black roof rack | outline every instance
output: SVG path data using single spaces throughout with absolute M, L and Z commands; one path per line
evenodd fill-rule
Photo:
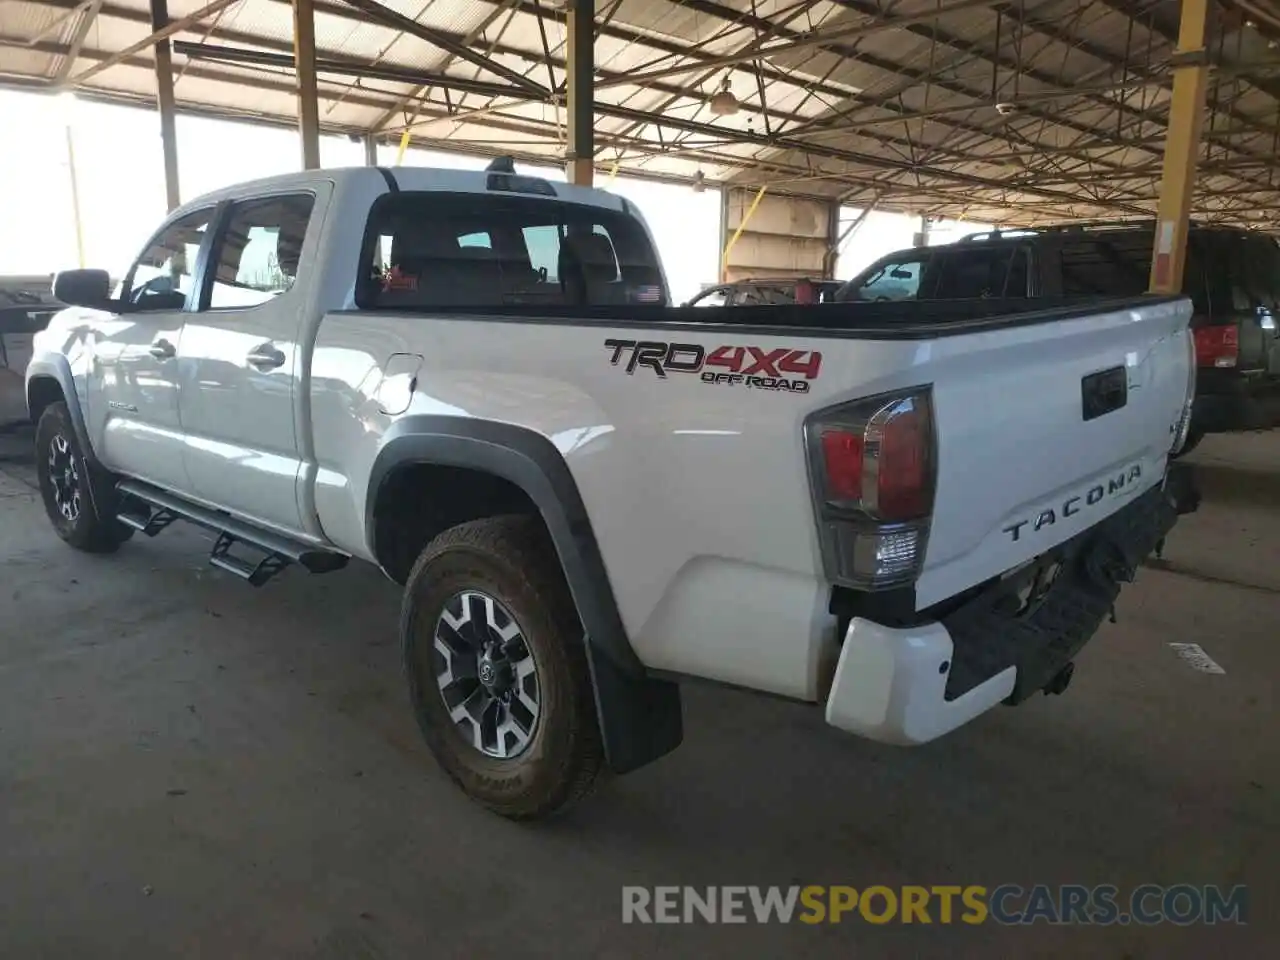
M 995 240 L 1013 236 L 1032 236 L 1046 234 L 1089 232 L 1128 229 L 1154 229 L 1155 217 L 1096 221 L 1066 222 L 1035 227 L 999 229 L 966 235 L 959 242 Z M 1193 228 L 1203 228 L 1211 225 L 1192 219 L 1189 224 Z
M 1008 237 L 1036 235 L 1042 231 L 1036 228 L 1009 228 L 1004 230 L 998 229 L 968 234 L 960 238 L 957 242 L 961 243 L 968 242 L 998 240 Z

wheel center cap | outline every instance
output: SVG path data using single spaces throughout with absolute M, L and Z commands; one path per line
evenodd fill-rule
M 501 696 L 514 684 L 514 672 L 509 661 L 502 657 L 496 657 L 487 652 L 478 659 L 478 678 L 489 694 L 495 696 Z

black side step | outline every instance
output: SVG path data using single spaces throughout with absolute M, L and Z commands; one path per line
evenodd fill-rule
M 210 556 L 210 563 L 247 581 L 254 586 L 262 585 L 290 564 L 296 562 L 312 573 L 330 572 L 346 566 L 349 558 L 342 554 L 320 548 L 259 527 L 226 513 L 202 506 L 141 481 L 126 479 L 117 484 L 121 507 L 118 518 L 124 524 L 149 536 L 154 536 L 178 519 L 184 519 L 217 533 L 218 537 Z M 231 552 L 235 544 L 242 544 L 266 555 L 257 560 L 246 559 Z

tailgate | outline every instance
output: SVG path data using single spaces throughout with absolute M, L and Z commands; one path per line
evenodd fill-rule
M 1163 479 L 1167 455 L 1187 398 L 1191 353 L 1187 328 L 1191 302 L 1163 300 L 1120 308 L 1100 306 L 1106 312 L 1054 323 L 1020 326 L 937 340 L 920 370 L 932 383 L 938 450 L 936 495 L 924 567 L 917 584 L 917 604 L 921 609 L 1025 563 L 1097 523 Z

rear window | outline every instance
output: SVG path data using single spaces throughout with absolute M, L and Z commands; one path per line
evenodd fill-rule
M 1068 297 L 1125 297 L 1143 295 L 1149 290 L 1154 237 L 1154 230 L 1137 230 L 1064 238 L 1061 249 L 1062 295 Z M 1195 311 L 1205 313 L 1211 308 L 1200 235 L 1193 233 L 1188 247 L 1184 273 L 1183 291 L 1193 300 Z
M 357 289 L 357 304 L 364 309 L 396 309 L 503 306 L 525 304 L 584 306 L 666 303 L 656 255 L 639 221 L 621 212 L 539 198 L 485 195 L 405 192 L 384 196 L 374 205 L 367 230 L 362 277 Z
M 761 306 L 795 304 L 797 300 L 797 286 L 793 284 L 750 284 L 740 288 L 735 295 L 734 304 L 741 306 Z
M 1214 233 L 1210 246 L 1215 263 L 1220 264 L 1219 272 L 1230 287 L 1221 293 L 1233 311 L 1250 312 L 1260 308 L 1270 311 L 1280 309 L 1280 250 L 1274 238 L 1261 234 L 1235 233 Z

